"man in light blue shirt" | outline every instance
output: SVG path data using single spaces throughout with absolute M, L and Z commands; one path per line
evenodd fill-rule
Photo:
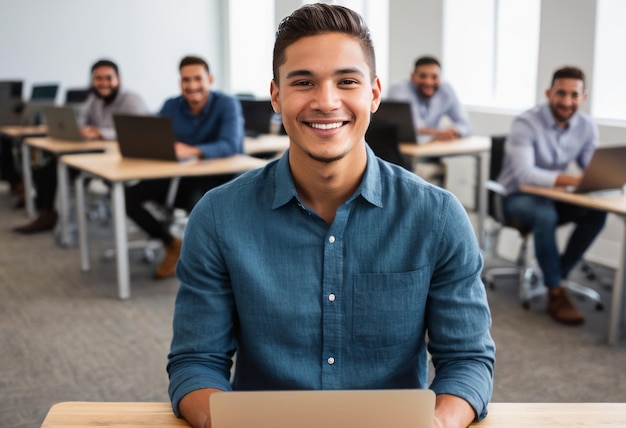
M 282 117 L 291 148 L 279 159 L 208 192 L 194 208 L 186 228 L 177 274 L 181 283 L 175 307 L 172 345 L 168 359 L 169 391 L 174 411 L 196 427 L 210 427 L 209 395 L 221 391 L 254 390 L 432 388 L 437 395 L 434 426 L 460 428 L 485 417 L 492 389 L 495 346 L 489 333 L 491 319 L 481 279 L 482 258 L 467 215 L 456 198 L 402 168 L 377 158 L 364 142 L 371 115 L 379 106 L 381 91 L 369 32 L 358 14 L 343 7 L 320 3 L 301 7 L 279 25 L 274 51 L 274 77 L 271 84 L 272 106 Z M 428 349 L 436 371 L 432 384 L 428 386 Z M 232 385 L 229 379 L 232 358 L 236 353 L 236 366 Z
M 554 72 L 551 87 L 546 90 L 547 102 L 523 113 L 515 119 L 506 142 L 503 169 L 498 180 L 506 188 L 507 195 L 503 200 L 504 213 L 509 218 L 532 227 L 536 257 L 549 291 L 548 313 L 557 321 L 569 325 L 578 325 L 584 323 L 584 317 L 572 304 L 562 283 L 604 226 L 607 213 L 519 192 L 519 185 L 530 185 L 546 187 L 563 186 L 575 186 L 580 182 L 581 173 L 571 174 L 566 171 L 574 161 L 581 170 L 588 164 L 598 143 L 598 129 L 586 113 L 578 111 L 579 104 L 586 99 L 583 71 L 574 67 L 564 67 Z M 559 254 L 555 231 L 559 225 L 572 222 L 576 225 L 563 254 Z
M 406 101 L 410 103 L 413 116 L 413 121 L 419 141 L 424 136 L 429 136 L 434 140 L 448 140 L 471 135 L 471 125 L 467 114 L 461 105 L 450 83 L 440 81 L 440 64 L 437 58 L 426 56 L 416 59 L 414 70 L 409 77 L 394 84 L 389 91 L 388 98 L 400 101 Z M 442 120 L 445 116 L 451 121 L 450 126 L 442 126 Z

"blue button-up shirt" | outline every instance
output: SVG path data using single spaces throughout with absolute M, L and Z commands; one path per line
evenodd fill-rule
M 216 158 L 229 156 L 243 152 L 244 122 L 241 106 L 238 100 L 233 97 L 218 91 L 210 91 L 209 98 L 199 115 L 193 115 L 186 100 L 181 96 L 168 99 L 161 108 L 160 114 L 171 118 L 177 140 L 184 143 L 198 147 L 201 151 L 204 158 Z
M 398 82 L 390 87 L 389 91 L 388 98 L 399 101 L 406 101 L 410 103 L 413 117 L 413 122 L 416 128 L 430 128 L 439 129 L 442 118 L 446 117 L 450 119 L 453 127 L 460 137 L 467 137 L 471 135 L 471 124 L 468 116 L 458 99 L 451 85 L 446 82 L 442 82 L 436 92 L 429 98 L 425 98 L 421 97 L 411 80 L 407 78 Z
M 181 283 L 175 305 L 174 331 L 168 365 L 173 410 L 178 413 L 178 401 L 188 392 L 202 388 L 254 390 L 428 388 L 427 345 L 437 373 L 430 387 L 437 393 L 449 393 L 466 399 L 483 419 L 491 393 L 495 349 L 489 331 L 491 321 L 485 290 L 481 280 L 482 258 L 469 220 L 459 201 L 448 192 L 425 182 L 414 174 L 377 158 L 369 148 L 367 167 L 359 188 L 338 210 L 331 226 L 300 201 L 291 174 L 287 155 L 207 193 L 191 212 L 176 273 Z M 229 381 L 230 362 L 236 350 L 236 368 L 232 387 Z
M 545 187 L 553 187 L 558 175 L 566 171 L 573 161 L 582 169 L 588 164 L 598 144 L 598 127 L 586 113 L 579 111 L 572 116 L 564 129 L 558 126 L 550 110 L 548 103 L 543 103 L 523 113 L 514 120 L 505 144 L 505 155 L 503 163 L 503 168 L 498 180 L 506 189 L 507 194 L 517 191 L 520 185 L 531 185 Z

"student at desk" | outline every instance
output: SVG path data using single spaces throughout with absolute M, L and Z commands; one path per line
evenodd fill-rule
M 446 141 L 471 135 L 471 123 L 452 86 L 446 82 L 442 82 L 440 76 L 441 68 L 440 63 L 436 58 L 429 56 L 421 56 L 415 62 L 414 69 L 409 78 L 396 82 L 389 90 L 388 99 L 400 101 L 406 101 L 410 103 L 417 136 L 419 142 L 436 140 L 441 141 Z M 437 156 L 420 160 L 422 163 L 435 164 L 439 171 L 431 178 L 442 185 L 445 175 L 445 166 Z M 449 125 L 444 125 L 444 119 L 448 119 Z
M 588 164 L 598 143 L 598 129 L 586 113 L 578 111 L 579 105 L 586 100 L 584 73 L 576 67 L 564 67 L 554 72 L 550 88 L 546 90 L 547 101 L 523 113 L 515 119 L 505 145 L 505 154 L 503 166 L 498 182 L 504 186 L 507 194 L 503 199 L 503 209 L 506 217 L 532 227 L 536 258 L 542 272 L 549 297 L 547 312 L 555 321 L 569 325 L 578 325 L 584 323 L 584 317 L 573 305 L 562 282 L 581 259 L 584 253 L 604 226 L 607 213 L 519 192 L 519 185 L 530 185 L 547 187 L 560 186 L 576 186 L 580 181 L 582 175 L 566 173 L 568 166 L 574 161 L 582 170 Z M 559 254 L 555 231 L 559 225 L 572 222 L 576 225 L 563 254 Z
M 85 103 L 81 108 L 78 117 L 78 122 L 81 127 L 81 135 L 88 140 L 114 140 L 116 136 L 113 120 L 113 115 L 117 113 L 134 114 L 147 114 L 148 110 L 144 102 L 137 94 L 121 89 L 118 66 L 112 61 L 104 59 L 96 62 L 91 69 L 91 75 L 92 83 L 91 92 Z M 25 225 L 14 228 L 15 233 L 30 234 L 51 230 L 56 226 L 58 215 L 54 207 L 57 185 L 57 158 L 51 158 L 41 167 L 33 170 L 33 179 L 37 193 L 35 201 L 38 215 L 33 221 Z
M 177 269 L 180 285 L 174 313 L 173 338 L 167 367 L 170 379 L 169 391 L 174 411 L 196 427 L 210 428 L 209 396 L 220 390 L 429 388 L 427 348 L 431 353 L 436 375 L 430 387 L 436 394 L 435 427 L 461 428 L 485 417 L 491 392 L 495 349 L 489 333 L 490 314 L 481 278 L 482 260 L 472 227 L 461 204 L 447 191 L 429 184 L 403 168 L 377 158 L 365 142 L 365 133 L 381 99 L 381 84 L 376 74 L 373 44 L 367 28 L 359 15 L 344 7 L 320 3 L 303 6 L 280 23 L 274 48 L 271 99 L 274 110 L 280 113 L 291 144 L 283 157 L 207 193 L 191 212 Z M 236 369 L 232 386 L 229 381 L 232 358 L 236 351 Z
M 222 92 L 210 89 L 213 79 L 206 61 L 198 56 L 186 56 L 179 63 L 181 95 L 167 100 L 161 109 L 160 114 L 171 118 L 176 137 L 175 150 L 178 158 L 182 160 L 190 158 L 218 158 L 243 153 L 244 123 L 241 106 L 238 100 Z M 154 274 L 158 278 L 166 278 L 174 276 L 182 241 L 170 233 L 168 224 L 157 219 L 143 206 L 146 201 L 161 203 L 165 202 L 170 184 L 169 178 L 160 180 L 147 180 L 126 188 L 126 209 L 128 217 L 150 236 L 162 240 L 166 249 L 165 256 Z M 206 191 L 232 179 L 234 175 L 185 177 L 180 180 L 174 205 L 189 211 Z

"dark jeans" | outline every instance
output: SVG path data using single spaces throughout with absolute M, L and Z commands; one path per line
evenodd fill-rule
M 606 212 L 555 201 L 539 196 L 516 193 L 503 198 L 504 216 L 527 225 L 532 228 L 536 258 L 544 277 L 544 284 L 550 288 L 559 286 L 562 278 L 566 278 L 570 272 L 579 261 L 605 224 Z M 560 256 L 556 238 L 557 226 L 571 222 L 575 223 L 575 229 L 569 238 L 564 252 Z
M 162 205 L 165 204 L 171 179 L 159 179 L 157 180 L 146 180 L 125 188 L 126 213 L 137 225 L 151 237 L 161 239 L 166 245 L 171 242 L 172 237 L 169 231 L 169 225 L 158 220 L 144 206 L 144 202 L 153 201 Z M 189 212 L 207 191 L 232 179 L 235 175 L 221 175 L 219 176 L 193 177 L 185 177 L 180 180 L 174 203 L 174 207 L 183 209 Z
M 0 179 L 9 183 L 12 189 L 19 183 L 22 181 L 21 170 L 13 151 L 14 147 L 14 139 L 3 134 L 0 139 Z

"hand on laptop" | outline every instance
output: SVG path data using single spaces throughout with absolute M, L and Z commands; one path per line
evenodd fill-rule
M 97 127 L 93 126 L 86 126 L 81 129 L 81 134 L 83 138 L 92 140 L 101 139 L 101 135 L 100 132 Z
M 202 154 L 199 148 L 195 146 L 189 145 L 182 142 L 175 142 L 175 149 L 176 155 L 179 160 L 184 160 L 192 158 L 200 158 Z
M 559 174 L 555 181 L 555 187 L 567 187 L 569 186 L 576 187 L 579 185 L 582 178 L 582 175 L 563 174 Z

